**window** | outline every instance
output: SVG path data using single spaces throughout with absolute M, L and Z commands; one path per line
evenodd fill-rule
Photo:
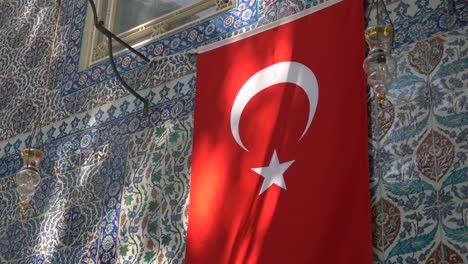
M 192 25 L 200 21 L 226 11 L 236 6 L 236 0 L 95 0 L 99 19 L 104 21 L 106 27 L 132 46 L 137 47 L 181 29 Z M 98 31 L 94 27 L 91 8 L 88 7 L 85 30 L 83 38 L 80 62 L 80 68 L 82 69 L 95 64 L 107 58 L 107 39 Z M 118 42 L 113 42 L 114 51 L 117 52 L 124 49 Z

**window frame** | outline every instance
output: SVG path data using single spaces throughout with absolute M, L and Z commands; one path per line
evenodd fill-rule
M 132 43 L 131 46 L 137 48 L 166 36 L 194 25 L 202 21 L 226 12 L 236 7 L 238 2 L 237 0 L 200 0 L 190 5 L 183 7 L 165 15 L 151 20 L 130 29 L 117 35 L 127 43 Z M 100 63 L 108 59 L 107 40 L 105 38 L 98 44 L 100 32 L 94 27 L 94 22 L 91 15 L 92 11 L 89 3 L 87 9 L 87 13 L 83 35 L 80 55 L 79 66 L 80 70 L 84 70 Z M 116 18 L 117 2 L 113 0 L 108 0 L 108 8 L 104 10 L 104 1 L 97 1 L 96 6 L 97 12 L 101 16 L 98 18 L 104 21 L 104 26 L 112 31 L 112 26 Z M 213 7 L 216 7 L 216 11 L 206 16 L 191 21 L 182 25 L 171 28 L 171 25 L 189 17 Z M 123 46 L 120 43 L 113 41 L 112 43 L 114 50 Z M 115 52 L 116 56 L 128 51 L 123 49 Z M 101 17 L 104 13 L 106 17 Z

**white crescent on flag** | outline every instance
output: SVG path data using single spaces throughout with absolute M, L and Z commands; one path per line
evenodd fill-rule
M 276 84 L 283 83 L 291 83 L 295 84 L 304 90 L 308 98 L 309 104 L 309 115 L 307 124 L 299 140 L 303 138 L 310 126 L 314 117 L 318 101 L 318 85 L 317 80 L 313 72 L 306 66 L 300 63 L 288 61 L 274 64 L 259 71 L 249 78 L 240 90 L 233 104 L 230 119 L 231 131 L 234 138 L 241 148 L 242 147 L 245 151 L 249 150 L 244 146 L 239 133 L 239 128 L 240 118 L 245 107 L 252 98 L 260 92 Z

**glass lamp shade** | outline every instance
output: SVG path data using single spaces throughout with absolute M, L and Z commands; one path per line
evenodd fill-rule
M 25 149 L 21 151 L 21 155 L 23 160 L 23 166 L 17 173 L 15 179 L 20 200 L 22 209 L 26 209 L 28 202 L 34 193 L 37 186 L 40 183 L 41 179 L 38 168 L 40 161 L 44 159 L 44 152 L 36 149 Z
M 385 52 L 389 52 L 392 46 L 394 35 L 394 31 L 391 19 L 387 10 L 385 4 L 383 0 L 372 0 L 366 11 L 366 29 L 364 33 L 365 39 L 371 51 L 375 49 L 381 49 Z
M 392 26 L 388 25 L 377 25 L 366 28 L 365 33 L 364 32 L 366 42 L 368 45 L 370 50 L 382 49 L 383 51 L 388 52 L 391 50 L 393 41 L 394 31 Z
M 395 58 L 391 54 L 382 52 L 370 52 L 368 56 L 364 61 L 363 67 L 368 76 L 367 80 L 369 85 L 380 84 L 384 83 L 389 85 L 396 74 L 397 66 Z
M 34 189 L 40 182 L 40 178 L 41 180 L 39 173 L 35 170 L 27 167 L 23 167 L 20 171 L 17 172 L 16 177 L 16 182 L 17 186 L 27 186 L 31 189 Z
M 38 169 L 40 162 L 44 159 L 45 155 L 46 154 L 42 151 L 37 149 L 27 148 L 28 149 L 24 149 L 21 151 L 21 155 L 23 160 L 24 167 L 28 167 L 34 169 L 38 171 Z
M 33 195 L 35 191 L 35 190 L 33 187 L 32 189 L 28 186 L 24 185 L 16 187 L 19 194 L 19 198 L 21 207 L 24 211 L 27 207 L 28 201 L 30 200 Z
M 384 52 L 382 49 L 377 49 L 375 50 L 371 50 L 368 56 L 365 60 L 363 66 L 364 69 L 367 74 L 367 83 L 368 83 L 380 104 L 383 105 L 388 91 L 391 85 L 393 79 L 396 74 L 396 70 L 397 66 L 395 58 L 389 53 Z
M 383 105 L 386 98 L 386 95 L 390 87 L 392 80 L 396 74 L 396 60 L 391 56 L 391 52 L 394 36 L 394 30 L 392 22 L 383 0 L 370 0 L 370 4 L 367 9 L 366 14 L 366 28 L 364 32 L 364 36 L 369 48 L 369 53 L 364 62 L 363 67 L 367 74 L 367 81 L 380 105 Z

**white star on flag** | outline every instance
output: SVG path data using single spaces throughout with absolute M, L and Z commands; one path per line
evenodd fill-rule
M 287 170 L 294 161 L 294 160 L 283 163 L 279 163 L 278 157 L 275 149 L 274 151 L 269 165 L 266 167 L 252 168 L 252 170 L 265 178 L 262 185 L 259 195 L 260 195 L 270 187 L 274 184 L 286 190 L 286 185 L 284 179 L 283 173 Z

